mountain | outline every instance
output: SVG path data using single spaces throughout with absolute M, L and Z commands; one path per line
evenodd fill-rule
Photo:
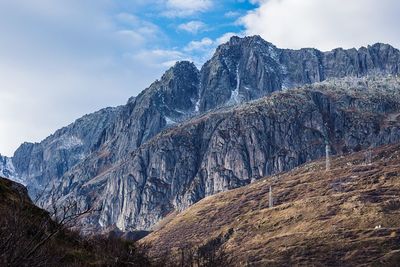
M 88 169 L 79 167 L 68 172 L 52 192 L 61 199 L 67 198 L 82 199 L 87 203 L 95 201 L 102 206 L 101 214 L 90 217 L 85 223 L 85 227 L 102 227 L 115 224 L 118 228 L 124 231 L 135 229 L 148 230 L 164 217 L 176 211 L 182 211 L 203 198 L 220 192 L 246 185 L 264 176 L 292 169 L 308 161 L 320 158 L 325 155 L 326 142 L 330 145 L 333 154 L 344 154 L 362 149 L 400 141 L 400 78 L 377 78 L 351 78 L 320 83 L 285 92 L 281 92 L 240 106 L 224 108 L 210 112 L 167 129 L 145 143 L 109 169 L 94 177 L 86 175 Z
M 325 171 L 325 160 L 314 161 L 288 172 L 264 178 L 250 185 L 205 198 L 183 212 L 161 223 L 161 228 L 148 236 L 142 242 L 152 246 L 150 255 L 163 258 L 165 254 L 173 252 L 180 258 L 182 248 L 210 244 L 230 257 L 235 266 L 398 266 L 400 258 L 400 201 L 398 197 L 400 193 L 400 145 L 396 144 L 332 158 L 330 171 Z M 269 207 L 269 186 L 272 186 L 273 207 Z
M 91 218 L 87 223 L 96 227 L 105 227 L 116 225 L 123 230 L 137 229 L 148 229 L 164 216 L 174 210 L 182 210 L 207 195 L 245 184 L 271 172 L 291 168 L 323 154 L 323 149 L 319 148 L 316 152 L 308 152 L 301 156 L 295 155 L 294 159 L 288 155 L 271 159 L 281 148 L 271 148 L 267 155 L 256 155 L 264 159 L 260 161 L 248 158 L 243 164 L 253 161 L 258 162 L 238 173 L 231 158 L 229 165 L 222 164 L 216 144 L 206 142 L 216 142 L 212 131 L 234 113 L 218 109 L 247 102 L 281 90 L 334 78 L 349 76 L 384 75 L 398 75 L 400 68 L 400 52 L 389 45 L 377 44 L 365 48 L 347 50 L 337 49 L 330 52 L 323 52 L 313 49 L 290 50 L 280 49 L 258 37 L 259 36 L 240 38 L 234 37 L 227 43 L 219 47 L 213 57 L 199 70 L 190 62 L 179 62 L 136 97 L 130 98 L 126 104 L 115 108 L 109 108 L 87 115 L 50 136 L 40 143 L 24 143 L 14 154 L 12 161 L 16 174 L 27 186 L 32 197 L 46 189 L 41 205 L 45 206 L 51 200 L 50 196 L 55 194 L 62 199 L 66 197 L 80 197 L 83 204 L 97 202 L 106 208 L 99 218 Z M 153 164 L 162 163 L 162 159 L 153 159 L 153 151 L 146 152 L 156 140 L 165 139 L 161 131 L 173 132 L 175 128 L 182 141 L 189 140 L 195 148 L 182 154 L 169 154 L 171 161 L 180 162 L 189 161 L 177 169 L 176 180 L 172 185 L 169 171 Z M 351 150 L 358 145 L 365 146 L 367 142 L 391 142 L 398 137 L 392 133 L 378 133 L 377 137 L 371 134 L 355 137 L 349 141 Z M 175 153 L 180 140 L 172 137 L 160 146 Z M 282 148 L 284 152 L 293 140 L 286 139 L 282 131 L 277 141 L 287 143 Z M 180 125 L 192 119 L 186 130 L 190 138 L 184 139 Z M 235 148 L 238 153 L 234 157 L 243 158 L 242 154 L 249 154 L 244 146 Z M 264 137 L 260 125 L 256 126 L 252 138 Z M 392 102 L 382 108 L 384 113 L 393 109 Z M 223 165 L 226 173 L 218 173 L 216 177 L 211 176 Z M 324 99 L 320 100 L 319 108 L 328 110 Z M 202 167 L 204 159 L 210 160 L 209 167 Z M 271 118 L 271 126 L 276 125 L 279 118 Z M 275 147 L 275 143 L 262 146 Z M 262 165 L 269 161 L 268 168 Z M 348 133 L 341 132 L 341 138 Z M 286 131 L 293 130 L 287 125 Z M 316 129 L 321 132 L 323 125 Z M 234 125 L 226 125 L 230 130 Z M 383 141 L 373 139 L 383 137 Z M 191 123 L 198 120 L 201 124 Z M 230 144 L 229 132 L 226 132 Z

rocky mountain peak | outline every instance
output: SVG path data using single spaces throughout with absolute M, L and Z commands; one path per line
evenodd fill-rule
M 198 73 L 199 71 L 193 62 L 187 61 L 177 61 L 174 65 L 174 66 L 170 68 L 167 72 L 171 71 L 175 76 L 180 76 L 184 75 L 188 73 Z
M 256 34 L 255 36 L 243 37 L 243 38 L 236 36 L 231 37 L 228 42 L 219 46 L 216 51 L 212 60 L 217 58 L 227 60 L 239 61 L 243 56 L 245 54 L 249 52 L 256 53 L 272 54 L 276 53 L 277 47 L 271 43 L 266 41 Z
M 370 49 L 381 50 L 398 50 L 396 49 L 392 46 L 388 44 L 384 43 L 377 42 L 379 43 L 376 43 L 372 45 L 368 45 L 369 50 Z
M 279 61 L 281 51 L 272 44 L 265 41 L 259 36 L 246 37 L 242 38 L 235 36 L 226 43 L 218 47 L 212 59 L 205 64 L 202 69 L 202 81 L 200 110 L 204 111 L 215 108 L 222 105 L 232 105 L 260 97 L 268 93 L 281 89 L 282 83 L 279 78 L 282 74 L 282 67 Z
M 194 112 L 196 101 L 198 100 L 199 82 L 199 71 L 195 65 L 191 62 L 185 61 L 178 62 L 172 67 L 162 76 L 161 80 L 153 84 L 151 88 L 154 92 L 155 101 L 155 105 L 159 107 L 161 112 L 170 117 L 177 119 L 188 114 Z
M 253 35 L 253 36 L 240 37 L 236 36 L 232 36 L 229 41 L 225 44 L 227 46 L 242 46 L 249 47 L 254 46 L 252 47 L 261 46 L 269 46 L 276 47 L 273 44 L 263 39 L 261 36 L 257 35 Z M 224 44 L 223 45 L 220 46 L 224 46 Z

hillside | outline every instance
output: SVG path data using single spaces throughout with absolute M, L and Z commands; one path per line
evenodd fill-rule
M 193 246 L 213 242 L 232 258 L 235 266 L 290 266 L 398 266 L 400 258 L 400 144 L 379 147 L 375 149 L 332 158 L 330 171 L 325 171 L 325 161 L 321 160 L 309 163 L 288 172 L 264 178 L 250 185 L 206 198 L 173 218 L 161 223 L 161 228 L 145 238 L 143 242 L 152 245 L 151 254 L 161 257 L 166 250 L 176 251 L 188 245 Z M 274 206 L 269 209 L 269 185 L 272 185 Z
M 133 242 L 120 240 L 116 238 L 99 236 L 83 237 L 67 228 L 69 227 L 61 221 L 57 222 L 53 221 L 49 213 L 41 209 L 34 205 L 29 197 L 25 187 L 10 180 L 0 177 L 0 266 L 111 266 L 150 266 L 150 262 L 142 251 Z

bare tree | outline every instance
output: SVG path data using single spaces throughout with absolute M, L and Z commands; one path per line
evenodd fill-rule
M 217 267 L 224 266 L 228 267 L 232 265 L 231 261 L 225 251 L 221 248 L 219 243 L 215 241 L 213 241 L 201 246 L 196 246 L 186 245 L 178 249 L 178 257 L 167 260 L 163 259 L 161 263 L 157 265 L 164 266 L 168 266 L 191 267 Z
M 65 231 L 74 225 L 78 219 L 85 215 L 96 211 L 93 205 L 82 209 L 78 204 L 78 202 L 71 199 L 64 201 L 60 205 L 60 202 L 54 201 L 50 212 L 41 209 L 37 207 L 23 194 L 15 194 L 9 204 L 1 207 L 0 214 L 0 265 L 11 266 L 38 266 L 55 265 L 63 256 L 57 257 L 54 250 L 56 246 L 52 245 L 54 241 L 54 237 L 61 232 Z M 57 254 L 62 256 L 62 253 Z
M 42 266 L 57 262 L 58 259 L 47 257 L 50 254 L 49 247 L 44 245 L 51 240 L 49 237 L 57 229 L 57 225 L 50 219 L 47 213 L 35 207 L 28 204 L 22 198 L 10 204 L 7 208 L 3 208 L 1 212 L 0 227 L 1 227 L 0 236 L 0 265 L 7 266 Z

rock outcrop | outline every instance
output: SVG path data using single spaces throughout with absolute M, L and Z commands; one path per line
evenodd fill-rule
M 9 177 L 9 178 L 14 180 L 17 182 L 21 183 L 23 181 L 19 179 L 16 174 L 15 168 L 12 162 L 12 158 L 6 157 L 8 156 L 2 156 L 0 153 L 0 176 L 3 177 Z

